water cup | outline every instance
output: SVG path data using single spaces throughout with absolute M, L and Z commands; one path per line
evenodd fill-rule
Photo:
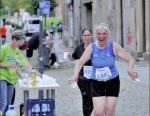
M 70 84 L 72 88 L 76 88 L 77 86 L 77 82 L 73 81 L 75 82 L 73 82 Z
M 140 82 L 140 81 L 137 77 L 135 80 L 136 82 Z
M 69 52 L 68 51 L 64 51 L 64 59 L 67 59 L 68 58 Z

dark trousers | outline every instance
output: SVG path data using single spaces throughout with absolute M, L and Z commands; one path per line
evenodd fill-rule
M 84 116 L 91 116 L 91 115 L 93 108 L 93 104 L 91 92 L 91 80 L 89 79 L 83 78 L 85 77 L 80 76 L 77 83 L 78 83 L 79 88 L 82 96 L 82 102 L 83 112 Z
M 56 57 L 55 53 L 51 53 L 50 60 L 51 58 L 51 65 L 52 65 L 57 61 L 57 57 Z
M 55 33 L 56 32 L 50 32 L 51 39 L 54 39 Z
M 15 95 L 16 91 L 14 87 L 14 91 L 11 104 L 13 105 L 15 100 Z
M 6 41 L 6 36 L 1 36 L 2 41 L 2 45 L 4 45 Z

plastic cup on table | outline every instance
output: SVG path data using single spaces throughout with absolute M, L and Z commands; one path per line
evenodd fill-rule
M 64 51 L 64 59 L 67 59 L 68 58 L 69 52 L 68 51 Z

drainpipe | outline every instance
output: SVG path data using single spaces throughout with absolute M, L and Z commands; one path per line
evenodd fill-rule
M 120 0 L 120 6 L 121 16 L 120 14 L 121 18 L 120 16 L 121 20 L 121 44 L 123 48 L 124 46 L 124 42 L 123 29 L 123 7 L 122 0 Z

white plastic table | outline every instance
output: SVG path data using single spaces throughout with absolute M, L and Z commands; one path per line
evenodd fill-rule
M 24 80 L 19 80 L 19 87 L 23 90 L 24 98 L 24 104 L 26 107 L 26 102 L 29 98 L 29 94 L 30 90 L 38 90 L 38 93 L 39 99 L 43 99 L 44 97 L 44 91 L 46 91 L 46 98 L 49 99 L 51 98 L 55 100 L 55 89 L 59 87 L 59 85 L 56 81 L 56 80 L 51 77 L 47 75 L 43 74 L 42 77 L 41 79 L 41 77 L 37 77 L 37 80 L 38 82 L 34 88 L 31 84 L 31 79 L 28 80 L 28 84 L 24 84 Z

